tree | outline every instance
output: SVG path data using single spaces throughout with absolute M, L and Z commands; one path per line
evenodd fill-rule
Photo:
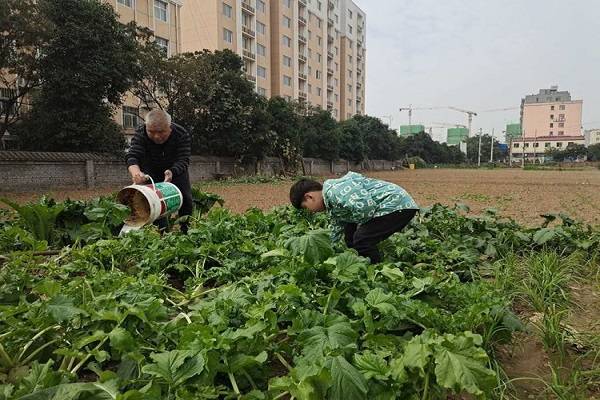
M 302 155 L 302 123 L 300 111 L 302 106 L 294 102 L 289 102 L 280 97 L 274 97 L 268 100 L 267 109 L 271 121 L 270 125 L 270 129 L 273 139 L 272 145 L 269 152 L 272 156 L 278 157 L 282 162 L 285 171 L 296 171 Z
M 587 157 L 588 161 L 600 161 L 600 143 L 596 143 L 598 144 L 590 145 L 587 149 Z
M 362 162 L 367 156 L 368 148 L 364 140 L 364 136 L 361 130 L 361 128 L 357 120 L 353 118 L 340 123 L 340 138 L 339 153 L 341 158 L 344 159 L 355 162 Z
M 399 151 L 402 157 L 419 157 L 428 163 L 456 164 L 464 162 L 464 155 L 457 146 L 450 146 L 434 141 L 426 132 L 421 132 L 417 134 L 401 138 L 400 142 Z
M 479 136 L 474 136 L 467 139 L 467 161 L 474 163 L 478 163 L 479 145 Z M 485 134 L 481 136 L 481 162 L 485 163 L 489 162 L 490 154 L 490 147 L 492 138 L 491 135 Z M 508 152 L 500 147 L 500 143 L 494 139 L 494 161 L 503 160 L 507 158 Z
M 26 99 L 30 96 L 33 90 L 40 86 L 41 80 L 39 75 L 40 65 L 40 60 L 49 39 L 49 24 L 45 17 L 40 11 L 40 3 L 35 0 L 0 0 L 0 30 L 2 38 L 0 42 L 0 84 L 3 99 L 0 103 L 0 138 L 8 131 L 10 127 L 19 122 L 21 116 L 27 103 Z
M 561 151 L 555 148 L 547 150 L 546 155 L 554 161 L 562 162 L 563 161 L 575 161 L 579 159 L 583 158 L 588 155 L 589 151 L 584 145 L 572 144 L 567 146 L 567 148 Z M 592 154 L 593 156 L 594 149 L 592 149 Z
M 136 56 L 137 44 L 133 27 L 120 24 L 112 7 L 97 0 L 39 0 L 41 10 L 51 24 L 50 41 L 40 61 L 40 75 L 43 83 L 39 94 L 34 98 L 32 110 L 19 132 L 24 149 L 54 151 L 64 150 L 73 151 L 118 152 L 124 149 L 124 137 L 120 128 L 112 119 L 113 105 L 119 105 L 123 95 L 130 87 L 136 74 L 137 63 Z
M 329 160 L 335 160 L 339 158 L 340 130 L 337 121 L 332 117 L 330 112 L 316 107 L 309 107 L 301 119 L 301 129 L 303 145 L 303 155 L 306 157 L 319 158 Z
M 388 126 L 379 119 L 371 116 L 356 115 L 352 119 L 356 121 L 363 136 L 363 140 L 367 147 L 366 156 L 370 159 L 378 159 L 393 160 L 399 158 L 397 152 L 399 139 L 395 131 L 390 130 Z

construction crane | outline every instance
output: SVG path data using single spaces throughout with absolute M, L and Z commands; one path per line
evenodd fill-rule
M 409 121 L 409 126 L 412 126 L 412 111 L 415 110 L 432 110 L 441 109 L 445 107 L 425 107 L 413 108 L 411 104 L 407 107 L 403 107 L 399 108 L 400 112 L 404 111 L 408 111 Z
M 462 109 L 456 107 L 450 106 L 446 108 L 456 111 L 464 113 L 468 115 L 468 124 L 469 138 L 471 135 L 472 121 L 473 117 L 478 115 L 476 112 Z
M 506 107 L 508 108 L 503 108 L 491 109 L 480 111 L 480 113 L 494 112 L 505 111 L 518 110 L 521 108 L 519 107 Z

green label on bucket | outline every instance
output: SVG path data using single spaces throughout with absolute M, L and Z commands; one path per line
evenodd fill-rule
M 171 213 L 177 211 L 180 207 L 182 203 L 182 199 L 180 194 L 176 186 L 170 183 L 160 182 L 162 183 L 156 183 L 156 189 L 161 200 L 165 207 L 160 214 Z

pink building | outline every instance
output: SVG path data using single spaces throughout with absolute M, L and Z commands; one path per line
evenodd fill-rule
M 583 137 L 582 132 L 582 100 L 571 100 L 571 95 L 567 92 L 558 92 L 558 88 L 555 86 L 550 89 L 542 89 L 539 94 L 527 96 L 522 102 L 522 132 L 524 138 L 547 137 Z

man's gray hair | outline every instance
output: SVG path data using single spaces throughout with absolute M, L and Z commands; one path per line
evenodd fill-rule
M 147 127 L 154 127 L 158 128 L 169 127 L 171 126 L 172 120 L 170 114 L 160 109 L 152 109 L 145 117 L 145 123 Z

